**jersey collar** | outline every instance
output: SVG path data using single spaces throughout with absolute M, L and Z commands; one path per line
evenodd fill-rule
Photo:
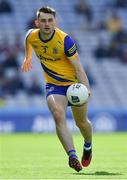
M 55 29 L 52 35 L 49 39 L 46 40 L 42 39 L 41 34 L 40 36 L 40 31 L 38 32 L 39 38 L 42 42 L 46 43 L 51 40 L 54 36 L 55 32 Z

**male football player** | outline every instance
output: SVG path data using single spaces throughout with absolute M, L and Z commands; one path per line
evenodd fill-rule
M 54 9 L 50 7 L 41 7 L 37 12 L 35 23 L 37 28 L 29 30 L 26 34 L 25 40 L 26 48 L 25 46 L 26 53 L 24 61 L 22 67 L 22 71 L 25 72 L 29 71 L 32 67 L 32 51 L 35 51 L 36 55 L 39 59 L 44 72 L 45 79 L 46 83 L 46 94 L 48 107 L 51 112 L 55 122 L 56 130 L 57 135 L 67 154 L 69 159 L 69 166 L 74 169 L 78 172 L 82 170 L 82 166 L 87 167 L 91 161 L 92 153 L 92 126 L 90 122 L 87 117 L 87 109 L 88 103 L 85 104 L 79 107 L 75 106 L 71 106 L 72 111 L 75 122 L 81 133 L 84 139 L 83 152 L 81 163 L 78 159 L 75 148 L 73 142 L 72 136 L 68 128 L 66 120 L 66 110 L 68 105 L 68 101 L 66 95 L 67 88 L 72 84 L 79 82 L 85 85 L 88 89 L 90 94 L 90 89 L 88 80 L 85 72 L 81 64 L 74 40 L 66 33 L 57 27 L 56 22 L 56 13 Z

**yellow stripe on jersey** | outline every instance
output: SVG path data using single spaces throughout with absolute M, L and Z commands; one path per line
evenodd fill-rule
M 70 55 L 72 53 L 75 51 L 76 51 L 76 45 L 74 43 L 73 47 L 68 50 Z

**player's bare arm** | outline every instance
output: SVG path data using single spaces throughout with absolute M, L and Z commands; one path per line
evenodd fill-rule
M 75 68 L 78 81 L 83 84 L 88 88 L 89 92 L 90 95 L 90 88 L 88 79 L 86 74 L 83 68 L 78 55 L 77 55 L 71 60 L 70 61 L 71 63 L 74 67 Z
M 25 52 L 26 52 L 24 61 L 22 66 L 22 70 L 23 72 L 27 72 L 31 70 L 32 66 L 32 47 L 27 41 L 26 43 Z

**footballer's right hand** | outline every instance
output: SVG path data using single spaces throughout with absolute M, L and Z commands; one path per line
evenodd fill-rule
M 32 68 L 32 66 L 31 59 L 26 59 L 25 57 L 24 63 L 23 63 L 21 68 L 23 72 L 27 72 L 31 70 Z

